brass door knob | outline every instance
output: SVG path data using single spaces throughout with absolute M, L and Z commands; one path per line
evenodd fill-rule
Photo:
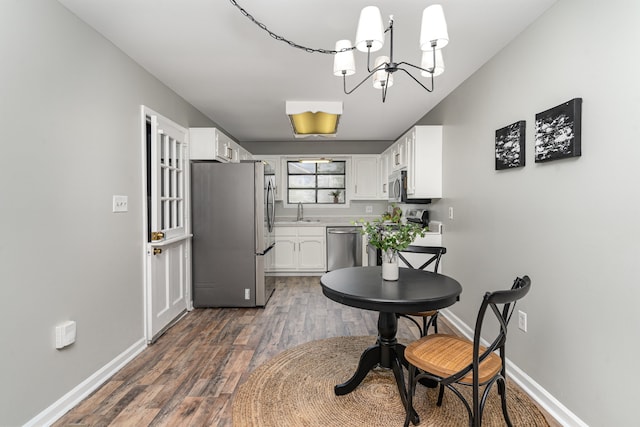
M 158 241 L 164 239 L 165 236 L 163 232 L 159 231 L 157 232 L 152 232 L 151 235 L 151 240 L 154 241 Z
M 153 255 L 157 255 L 162 253 L 162 249 L 160 248 L 153 248 Z

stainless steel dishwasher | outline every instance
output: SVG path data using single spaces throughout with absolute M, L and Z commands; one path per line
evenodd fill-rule
M 362 265 L 362 242 L 361 227 L 349 226 L 337 226 L 335 227 L 327 227 L 327 270 L 331 271 L 342 268 Z

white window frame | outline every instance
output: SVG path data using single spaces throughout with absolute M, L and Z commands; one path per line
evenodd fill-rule
M 281 164 L 283 191 L 284 190 L 282 203 L 284 208 L 296 208 L 298 203 L 292 204 L 288 203 L 288 172 L 287 161 L 298 161 L 306 159 L 329 158 L 336 161 L 345 161 L 345 189 L 346 193 L 345 203 L 341 204 L 334 204 L 330 203 L 322 204 L 302 204 L 313 209 L 344 209 L 350 207 L 350 194 L 349 189 L 353 187 L 351 181 L 352 177 L 351 170 L 352 165 L 351 161 L 351 157 L 346 156 L 324 155 L 301 155 L 295 156 L 283 156 L 281 159 Z

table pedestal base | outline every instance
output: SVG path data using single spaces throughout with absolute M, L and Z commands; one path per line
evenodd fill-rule
M 404 357 L 405 346 L 398 343 L 396 339 L 397 325 L 397 318 L 395 313 L 380 312 L 378 322 L 378 338 L 376 344 L 366 349 L 361 356 L 356 371 L 351 378 L 344 383 L 335 386 L 334 391 L 336 395 L 344 395 L 353 391 L 364 379 L 371 369 L 379 365 L 384 368 L 392 369 L 401 398 L 403 404 L 406 409 L 407 403 L 407 392 L 404 379 L 403 366 L 407 367 L 408 363 Z M 411 419 L 414 425 L 419 423 L 419 417 L 416 411 L 411 407 L 412 414 Z

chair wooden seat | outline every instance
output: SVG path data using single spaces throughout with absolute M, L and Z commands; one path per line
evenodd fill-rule
M 427 317 L 434 316 L 434 315 L 439 312 L 436 310 L 433 310 L 429 311 L 420 312 L 412 313 L 408 313 L 408 315 L 413 316 Z
M 408 362 L 420 369 L 431 373 L 442 378 L 446 378 L 460 371 L 473 362 L 473 342 L 456 336 L 444 334 L 432 334 L 413 342 L 406 347 L 405 356 Z M 483 384 L 497 375 L 502 370 L 502 363 L 498 354 L 491 353 L 479 364 L 479 383 Z M 466 384 L 472 384 L 472 371 L 457 381 Z M 480 352 L 484 352 L 487 348 L 480 346 Z
M 442 406 L 445 387 L 450 390 L 463 402 L 468 414 L 470 427 L 480 427 L 482 423 L 482 412 L 492 386 L 496 383 L 500 397 L 504 420 L 508 427 L 513 427 L 507 410 L 506 385 L 507 377 L 505 359 L 507 328 L 515 308 L 516 302 L 525 296 L 531 288 L 531 279 L 527 276 L 515 279 L 511 289 L 485 293 L 479 309 L 474 331 L 473 341 L 452 335 L 436 334 L 425 336 L 409 344 L 405 349 L 404 355 L 409 367 L 409 389 L 406 404 L 406 415 L 404 427 L 408 427 L 413 418 L 413 399 L 418 381 L 426 378 L 440 384 L 437 406 Z M 500 326 L 493 339 L 487 347 L 480 345 L 486 313 L 492 313 Z M 470 404 L 465 397 L 454 385 L 468 386 L 472 388 L 472 400 Z

